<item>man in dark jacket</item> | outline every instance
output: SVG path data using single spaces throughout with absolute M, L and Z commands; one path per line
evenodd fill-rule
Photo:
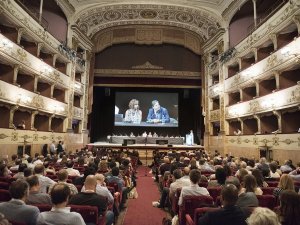
M 236 204 L 238 197 L 238 190 L 236 186 L 232 184 L 227 184 L 229 185 L 224 186 L 221 192 L 221 200 L 223 204 L 223 208 L 215 211 L 209 212 L 208 212 L 202 217 L 198 220 L 198 225 L 221 225 L 219 224 L 226 225 L 246 225 L 246 216 L 240 207 L 236 206 Z

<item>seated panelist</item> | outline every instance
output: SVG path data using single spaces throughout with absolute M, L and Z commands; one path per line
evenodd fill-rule
M 165 108 L 160 106 L 159 102 L 157 100 L 153 100 L 152 103 L 152 108 L 150 108 L 148 113 L 147 120 L 148 123 L 168 123 L 170 122 L 170 118 L 168 112 L 169 111 Z
M 139 101 L 135 99 L 132 99 L 129 103 L 129 108 L 130 109 L 126 110 L 125 115 L 124 122 L 135 123 L 140 123 L 142 119 L 142 112 L 143 111 L 139 110 Z

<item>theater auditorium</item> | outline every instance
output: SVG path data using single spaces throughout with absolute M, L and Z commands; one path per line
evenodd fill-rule
M 300 225 L 300 65 L 300 0 L 147 0 L 0 0 L 0 224 L 25 225 L 245 225 Z

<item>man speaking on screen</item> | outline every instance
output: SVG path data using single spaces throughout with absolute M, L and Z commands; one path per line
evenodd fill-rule
M 148 113 L 147 120 L 148 123 L 168 123 L 170 122 L 170 118 L 168 112 L 169 111 L 165 108 L 160 106 L 159 102 L 157 100 L 153 100 L 152 103 L 152 108 L 150 108 Z

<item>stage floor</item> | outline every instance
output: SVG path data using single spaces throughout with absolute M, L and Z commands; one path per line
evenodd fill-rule
M 88 144 L 88 146 L 93 147 L 99 147 L 114 148 L 125 149 L 137 149 L 135 150 L 144 149 L 161 149 L 180 150 L 193 150 L 204 149 L 204 146 L 198 145 L 167 145 L 149 144 L 134 144 L 132 145 L 122 146 L 122 144 L 117 144 L 105 142 L 94 142 L 96 143 L 92 143 Z

